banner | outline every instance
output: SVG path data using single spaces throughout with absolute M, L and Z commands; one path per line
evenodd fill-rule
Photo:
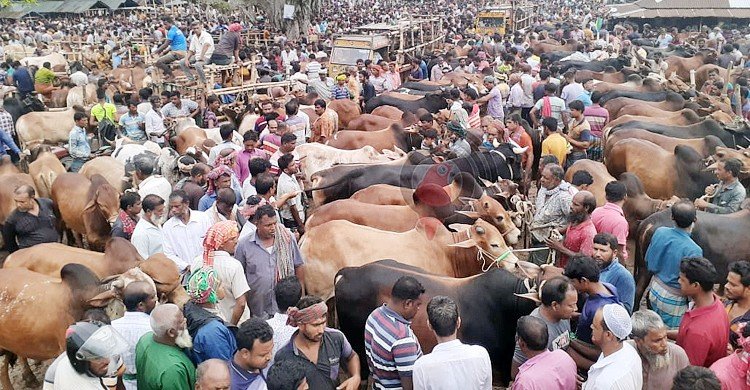
M 292 19 L 294 18 L 295 6 L 286 4 L 284 5 L 283 14 L 283 18 L 286 19 Z

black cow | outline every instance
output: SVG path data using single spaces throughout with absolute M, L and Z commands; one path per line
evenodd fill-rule
M 592 61 L 588 62 L 578 61 L 563 61 L 559 62 L 560 72 L 563 73 L 570 69 L 587 70 L 598 72 L 603 72 L 608 67 L 612 67 L 619 71 L 630 64 L 630 57 L 626 56 L 622 56 L 617 58 L 604 60 L 605 61 Z
M 567 51 L 554 51 L 550 52 L 539 54 L 540 59 L 544 62 L 549 63 L 554 63 L 560 61 L 560 60 L 573 54 L 575 52 Z
M 710 135 L 716 136 L 727 146 L 733 148 L 738 147 L 746 147 L 750 146 L 750 129 L 747 124 L 743 124 L 740 128 L 735 128 L 723 125 L 710 118 L 708 118 L 694 124 L 685 126 L 675 126 L 659 124 L 645 121 L 631 121 L 617 126 L 611 129 L 610 132 L 615 132 L 622 129 L 630 128 L 643 129 L 655 133 L 671 137 L 683 139 L 700 138 Z
M 405 89 L 421 91 L 430 92 L 441 91 L 442 86 L 430 84 L 422 82 L 416 82 L 412 81 L 410 82 L 406 82 L 402 83 L 400 87 Z
M 703 256 L 711 261 L 718 271 L 719 279 L 716 281 L 722 288 L 728 272 L 728 264 L 734 261 L 750 258 L 750 240 L 746 239 L 750 231 L 750 210 L 743 209 L 731 214 L 716 214 L 698 211 L 695 226 L 691 234 L 693 241 L 703 249 Z M 676 227 L 671 217 L 671 210 L 667 209 L 652 215 L 640 223 L 636 239 L 634 274 L 636 282 L 636 293 L 634 310 L 636 310 L 651 279 L 652 275 L 646 268 L 645 255 L 654 233 L 658 227 Z
M 624 97 L 636 99 L 643 101 L 655 102 L 668 101 L 679 103 L 680 101 L 684 106 L 684 97 L 677 93 L 669 91 L 651 92 L 643 92 L 623 90 L 611 90 L 603 95 L 600 100 L 600 104 L 603 105 L 609 100 L 620 97 Z
M 364 379 L 369 374 L 364 351 L 364 329 L 367 318 L 372 311 L 383 304 L 390 296 L 392 285 L 402 276 L 414 276 L 425 288 L 426 300 L 411 325 L 425 354 L 429 352 L 436 343 L 435 335 L 427 328 L 426 301 L 436 295 L 448 296 L 456 301 L 462 322 L 458 335 L 460 340 L 468 344 L 480 345 L 487 349 L 495 370 L 499 372 L 501 381 L 506 384 L 510 378 L 510 367 L 515 343 L 516 323 L 519 318 L 530 313 L 536 307 L 532 301 L 515 295 L 529 292 L 522 280 L 504 269 L 493 268 L 485 273 L 469 278 L 459 279 L 433 275 L 422 269 L 402 264 L 392 260 L 382 260 L 360 267 L 349 267 L 338 271 L 335 280 L 335 305 L 340 330 L 346 335 L 354 350 L 359 353 L 362 364 L 362 375 Z
M 311 179 L 315 187 L 309 191 L 320 191 L 314 196 L 318 202 L 326 203 L 335 200 L 348 198 L 357 191 L 375 184 L 388 184 L 400 187 L 415 188 L 422 183 L 433 183 L 444 186 L 452 182 L 453 178 L 462 172 L 468 173 L 475 177 L 495 182 L 499 177 L 514 180 L 520 180 L 520 159 L 509 144 L 502 144 L 495 150 L 487 152 L 475 152 L 468 156 L 449 160 L 439 164 L 401 165 L 390 165 L 386 164 L 362 166 L 358 165 L 345 165 L 333 167 L 314 174 Z
M 676 56 L 684 58 L 688 58 L 695 55 L 695 51 L 691 49 L 684 46 L 677 46 L 671 45 L 667 48 L 656 48 L 644 46 L 643 48 L 647 51 L 649 59 L 653 59 L 657 54 L 664 58 L 671 56 Z
M 45 105 L 35 97 L 29 97 L 27 102 L 23 102 L 17 97 L 6 97 L 3 101 L 3 108 L 10 114 L 13 119 L 14 125 L 22 115 L 35 111 L 45 111 L 46 109 Z
M 371 113 L 376 108 L 383 105 L 390 105 L 396 107 L 402 111 L 416 113 L 418 109 L 422 108 L 431 113 L 436 113 L 440 110 L 449 107 L 443 93 L 426 94 L 423 98 L 411 101 L 399 99 L 395 97 L 387 95 L 380 95 L 372 98 L 365 104 L 365 113 Z

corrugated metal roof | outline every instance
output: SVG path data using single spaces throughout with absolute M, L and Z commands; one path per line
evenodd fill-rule
M 704 17 L 727 18 L 750 18 L 750 0 L 701 0 L 701 8 L 696 8 L 694 2 L 683 0 L 641 0 L 634 3 L 610 6 L 612 10 L 612 16 L 615 18 L 641 18 L 645 19 L 664 18 L 695 18 Z
M 125 0 L 65 0 L 63 1 L 38 1 L 32 4 L 20 3 L 13 3 L 6 7 L 0 8 L 0 18 L 18 19 L 31 13 L 43 14 L 56 13 L 82 13 L 93 8 L 99 8 L 114 9 L 119 8 L 124 2 L 133 3 L 135 1 Z

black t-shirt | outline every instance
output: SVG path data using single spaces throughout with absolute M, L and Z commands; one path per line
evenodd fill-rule
M 3 227 L 3 239 L 9 252 L 13 252 L 17 250 L 27 248 L 42 243 L 57 242 L 60 237 L 56 228 L 57 219 L 53 210 L 52 201 L 47 198 L 37 198 L 36 200 L 39 206 L 39 215 L 37 216 L 27 212 L 22 212 L 17 209 L 13 211 L 7 219 Z

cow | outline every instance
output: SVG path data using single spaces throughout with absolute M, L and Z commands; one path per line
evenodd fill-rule
M 750 126 L 743 123 L 740 127 L 735 127 L 728 125 L 723 125 L 711 118 L 707 118 L 700 122 L 685 126 L 676 126 L 664 125 L 647 121 L 641 121 L 627 124 L 627 127 L 632 128 L 644 129 L 648 131 L 670 137 L 685 139 L 701 138 L 710 135 L 717 136 L 727 147 L 746 147 L 750 146 Z M 617 132 L 622 126 L 610 129 L 610 134 Z
M 19 119 L 24 115 L 31 112 L 37 112 L 44 111 L 47 109 L 43 102 L 35 98 L 30 99 L 31 105 L 27 105 L 25 101 L 21 101 L 17 96 L 9 96 L 4 98 L 2 107 L 10 114 L 17 128 Z
M 358 104 L 352 100 L 346 99 L 340 99 L 331 101 L 327 104 L 327 108 L 333 110 L 338 114 L 339 122 L 339 128 L 346 128 L 349 126 L 349 122 L 358 117 L 361 113 L 361 111 Z M 310 118 L 311 122 L 309 123 L 314 123 L 314 118 Z
M 15 210 L 16 206 L 14 199 L 14 193 L 15 189 L 22 185 L 29 185 L 36 190 L 34 182 L 30 175 L 23 173 L 14 173 L 10 172 L 0 174 L 0 195 L 0 225 L 2 225 L 10 214 Z
M 672 153 L 666 151 L 654 143 L 638 139 L 623 139 L 613 146 L 606 162 L 607 169 L 612 175 L 617 176 L 624 172 L 631 172 L 637 175 L 643 183 L 646 193 L 653 198 L 667 199 L 674 195 L 683 198 L 695 199 L 703 195 L 706 187 L 716 182 L 716 175 L 706 170 L 701 155 L 688 145 L 677 145 Z
M 156 289 L 161 301 L 165 300 L 169 302 L 177 305 L 181 308 L 190 300 L 185 289 L 181 283 L 181 275 L 177 267 L 175 262 L 162 253 L 156 253 L 151 256 L 145 261 L 139 263 L 138 267 L 152 279 L 156 287 Z
M 3 268 L 25 268 L 31 271 L 53 277 L 58 276 L 65 265 L 72 263 L 78 263 L 84 265 L 96 274 L 101 280 L 111 276 L 121 274 L 132 268 L 137 267 L 140 262 L 144 261 L 135 248 L 128 240 L 120 237 L 113 237 L 106 241 L 103 253 L 95 252 L 58 243 L 45 243 L 19 250 L 9 255 L 3 264 Z
M 8 367 L 11 353 L 25 359 L 45 360 L 57 357 L 66 347 L 66 330 L 68 326 L 83 318 L 85 310 L 96 307 L 104 307 L 113 297 L 109 291 L 101 292 L 99 279 L 92 271 L 80 264 L 69 264 L 63 267 L 59 275 L 52 277 L 27 270 L 23 268 L 0 269 L 0 304 L 3 308 L 3 313 L 0 317 L 0 350 L 5 351 L 6 358 L 0 370 L 0 382 L 4 389 L 13 389 L 8 372 Z M 28 365 L 24 366 L 24 376 L 29 386 L 36 380 Z
M 93 176 L 98 174 L 105 178 L 109 184 L 117 190 L 120 194 L 131 188 L 130 180 L 125 176 L 125 167 L 121 162 L 110 156 L 100 156 L 85 162 L 78 172 L 90 180 L 92 180 Z
M 396 123 L 401 122 L 398 120 L 394 120 L 384 117 L 371 114 L 363 114 L 349 122 L 348 130 L 375 131 L 385 129 Z M 410 121 L 405 124 L 402 120 L 401 125 L 407 127 L 415 123 Z
M 300 250 L 305 260 L 305 284 L 307 292 L 327 300 L 333 293 L 333 284 L 335 273 L 346 266 L 358 266 L 382 259 L 391 258 L 444 276 L 463 277 L 474 275 L 495 264 L 513 270 L 518 259 L 508 247 L 498 230 L 487 222 L 479 219 L 472 225 L 453 226 L 462 230 L 457 233 L 451 233 L 439 220 L 432 218 L 421 218 L 412 230 L 401 233 L 384 231 L 341 220 L 330 221 L 314 228 L 307 232 L 301 241 Z M 329 245 L 320 245 L 323 239 Z
M 603 105 L 609 112 L 611 120 L 617 119 L 620 115 L 620 111 L 630 105 L 639 106 L 645 106 L 667 111 L 677 111 L 683 109 L 685 106 L 685 101 L 683 97 L 677 94 L 672 95 L 668 95 L 666 101 L 652 102 L 647 102 L 632 98 L 624 97 L 619 97 L 609 100 Z M 632 112 L 628 112 L 628 114 L 635 114 Z
M 82 244 L 84 238 L 91 248 L 95 250 L 103 249 L 106 239 L 110 236 L 111 226 L 115 221 L 119 213 L 119 192 L 107 182 L 105 178 L 97 174 L 93 175 L 91 180 L 78 173 L 65 173 L 57 177 L 52 186 L 52 199 L 55 205 L 56 212 L 64 226 L 72 231 L 76 241 Z
M 30 112 L 20 117 L 16 124 L 16 130 L 20 149 L 26 149 L 29 144 L 34 142 L 38 143 L 55 144 L 67 142 L 71 130 L 75 124 L 73 118 L 76 112 L 86 112 L 80 107 L 76 107 L 57 111 Z
M 456 175 L 462 172 L 470 173 L 474 178 L 481 178 L 493 182 L 501 178 L 515 180 L 520 179 L 520 159 L 516 154 L 525 151 L 521 148 L 513 147 L 509 144 L 501 144 L 496 150 L 485 152 L 475 152 L 468 156 L 449 160 L 439 164 L 431 165 L 408 165 L 404 166 L 384 165 L 365 167 L 351 166 L 333 167 L 317 173 L 312 176 L 313 192 L 313 197 L 318 205 L 338 199 L 348 198 L 357 191 L 374 184 L 389 184 L 400 187 L 416 188 L 422 183 L 432 182 L 444 186 L 450 183 Z
M 60 53 L 56 52 L 52 52 L 52 53 L 44 56 L 36 57 L 27 57 L 20 60 L 20 63 L 25 66 L 36 66 L 37 68 L 41 68 L 45 62 L 49 62 L 51 66 L 51 70 L 58 72 L 65 72 L 68 65 L 66 58 Z
M 404 112 L 397 108 L 392 106 L 387 105 L 383 105 L 378 107 L 373 110 L 371 114 L 380 116 L 388 118 L 396 121 L 401 119 L 404 113 Z
M 429 353 L 437 343 L 433 332 L 429 329 L 426 311 L 426 302 L 434 296 L 443 295 L 452 298 L 457 304 L 462 323 L 458 331 L 458 338 L 464 343 L 483 346 L 488 352 L 495 371 L 500 373 L 498 380 L 506 384 L 510 377 L 510 369 L 515 343 L 516 325 L 518 318 L 531 312 L 535 307 L 534 301 L 521 297 L 533 290 L 529 286 L 535 286 L 526 278 L 520 278 L 504 269 L 492 268 L 486 272 L 475 276 L 459 279 L 436 275 L 426 270 L 390 260 L 382 260 L 359 267 L 348 267 L 337 272 L 335 281 L 336 314 L 340 328 L 362 361 L 366 361 L 364 350 L 364 327 L 370 312 L 389 300 L 392 287 L 401 276 L 413 276 L 425 287 L 425 303 L 412 321 L 411 326 L 421 346 L 423 353 Z M 362 375 L 365 379 L 368 375 L 368 366 L 363 364 Z
M 575 81 L 581 83 L 588 79 L 592 79 L 610 83 L 625 83 L 627 75 L 622 71 L 618 71 L 613 68 L 608 68 L 601 72 L 596 72 L 588 70 L 577 70 L 575 76 Z
M 659 110 L 654 113 L 659 115 L 648 116 L 634 115 L 623 115 L 623 112 L 631 106 L 625 106 L 620 112 L 620 116 L 606 125 L 603 131 L 607 133 L 608 129 L 620 126 L 620 124 L 623 128 L 632 127 L 632 122 L 641 121 L 648 121 L 654 123 L 658 123 L 672 125 L 687 125 L 700 122 L 703 119 L 695 113 L 692 109 L 684 109 L 677 111 L 665 111 Z
M 747 238 L 747 233 L 750 229 L 750 210 L 744 207 L 740 210 L 730 214 L 717 214 L 697 211 L 695 226 L 690 234 L 693 241 L 703 249 L 703 256 L 711 261 L 715 266 L 718 273 L 717 283 L 723 284 L 728 272 L 728 264 L 737 260 L 750 258 L 750 242 Z M 652 275 L 646 268 L 645 253 L 651 241 L 653 234 L 658 227 L 676 227 L 671 217 L 671 210 L 665 210 L 654 214 L 640 223 L 636 237 L 636 246 L 634 268 L 634 274 L 636 282 L 636 295 L 634 310 L 637 310 L 642 297 L 649 284 Z
M 682 139 L 662 135 L 641 129 L 632 128 L 622 130 L 612 133 L 607 137 L 603 152 L 605 160 L 613 147 L 619 140 L 636 138 L 654 143 L 669 152 L 674 150 L 675 146 L 680 145 L 686 145 L 692 148 L 704 158 L 713 155 L 717 147 L 722 147 L 726 145 L 717 137 L 712 135 L 708 135 L 703 138 Z
M 433 114 L 442 109 L 448 108 L 448 104 L 443 94 L 444 93 L 430 93 L 417 100 L 405 100 L 385 95 L 375 96 L 368 101 L 365 106 L 365 113 L 371 113 L 376 108 L 383 105 L 393 106 L 404 112 L 409 112 L 416 113 L 418 109 L 422 108 Z
M 300 156 L 300 170 L 308 181 L 314 173 L 331 167 L 340 164 L 371 163 L 388 162 L 403 157 L 405 153 L 395 147 L 395 151 L 385 150 L 383 154 L 378 153 L 376 149 L 368 145 L 356 150 L 343 150 L 319 143 L 306 143 L 296 147 L 295 150 Z
M 65 173 L 66 169 L 56 156 L 50 150 L 39 154 L 35 160 L 29 164 L 28 169 L 31 177 L 34 183 L 39 197 L 49 198 L 51 195 L 51 188 L 52 184 L 58 175 Z
M 676 105 L 680 103 L 683 107 L 685 103 L 684 97 L 677 93 L 669 91 L 651 92 L 643 92 L 627 90 L 611 90 L 600 97 L 600 104 L 606 106 L 606 103 L 610 100 L 622 97 L 634 99 L 646 102 L 672 102 Z
M 621 57 L 598 61 L 592 61 L 588 62 L 578 61 L 563 61 L 558 64 L 561 73 L 565 73 L 568 69 L 584 70 L 588 70 L 596 72 L 601 72 L 610 67 L 614 68 L 616 70 L 620 70 L 629 65 L 631 60 L 629 56 L 619 56 Z
M 92 104 L 97 101 L 96 90 L 97 92 L 97 84 L 88 84 L 85 86 L 76 86 L 70 89 L 67 94 L 66 99 L 66 103 L 65 107 L 72 108 L 77 106 L 84 107 Z
M 326 141 L 326 145 L 336 148 L 348 150 L 359 149 L 365 146 L 371 146 L 377 150 L 390 149 L 396 147 L 403 150 L 409 151 L 413 149 L 417 149 L 421 146 L 422 136 L 417 132 L 404 129 L 399 124 L 393 124 L 388 128 L 376 131 L 340 130 L 333 134 L 331 138 Z
M 599 82 L 595 84 L 593 90 L 605 94 L 612 91 L 627 91 L 644 93 L 645 92 L 657 92 L 664 91 L 664 87 L 658 80 L 651 78 L 642 79 L 636 75 L 632 75 L 627 78 L 628 81 L 624 83 L 619 83 Z
M 651 103 L 635 101 L 625 102 L 617 112 L 617 117 L 611 118 L 613 122 L 623 116 L 638 116 L 656 118 L 676 117 L 678 112 L 692 111 L 693 112 L 700 116 L 700 114 L 690 107 L 684 107 L 680 109 L 673 109 L 671 105 L 667 105 L 663 103 L 657 103 L 661 106 L 665 106 L 665 108 L 661 108 Z M 693 121 L 693 123 L 697 122 L 702 119 L 699 118 Z M 615 99 L 609 103 L 614 104 L 617 99 Z
M 125 67 L 121 66 L 111 71 L 111 78 L 125 90 L 128 91 L 136 92 L 144 87 L 144 80 L 147 76 L 145 67 L 143 63 L 139 62 L 130 67 Z
M 207 162 L 208 156 L 210 149 L 205 148 L 205 143 L 208 137 L 205 130 L 197 127 L 192 127 L 182 131 L 181 133 L 173 138 L 173 143 L 178 154 L 185 155 L 191 147 L 193 148 L 203 162 Z
M 684 81 L 690 80 L 690 71 L 698 69 L 702 65 L 715 62 L 716 58 L 716 53 L 713 51 L 705 50 L 697 53 L 694 56 L 687 58 L 676 56 L 671 56 L 665 59 L 665 60 L 668 65 L 665 75 L 668 79 L 673 73 L 680 77 Z

